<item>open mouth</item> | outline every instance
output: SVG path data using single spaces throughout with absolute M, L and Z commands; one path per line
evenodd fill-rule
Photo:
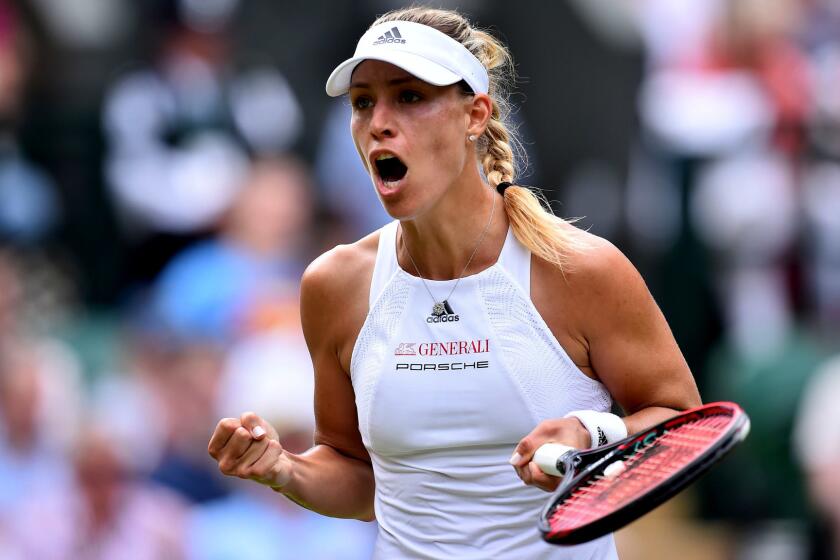
M 384 182 L 396 182 L 403 178 L 407 172 L 407 167 L 400 159 L 393 155 L 389 154 L 383 154 L 374 161 L 379 175 Z

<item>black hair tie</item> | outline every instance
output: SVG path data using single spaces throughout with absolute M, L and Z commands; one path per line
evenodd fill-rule
M 502 182 L 498 184 L 496 188 L 497 192 L 503 196 L 506 189 L 513 185 L 509 182 Z

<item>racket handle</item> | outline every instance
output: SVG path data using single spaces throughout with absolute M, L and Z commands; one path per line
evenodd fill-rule
M 550 475 L 563 477 L 566 473 L 564 457 L 568 454 L 577 452 L 575 448 L 561 444 L 555 443 L 546 443 L 539 447 L 533 456 L 533 460 L 543 472 Z

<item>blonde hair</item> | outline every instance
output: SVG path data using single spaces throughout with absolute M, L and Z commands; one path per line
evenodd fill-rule
M 489 95 L 493 102 L 491 118 L 485 131 L 477 143 L 477 153 L 487 180 L 493 188 L 503 182 L 512 183 L 504 192 L 504 206 L 514 234 L 533 254 L 563 269 L 569 252 L 583 246 L 579 230 L 551 212 L 547 201 L 529 188 L 513 184 L 519 169 L 517 154 L 523 154 L 515 130 L 510 124 L 510 90 L 516 81 L 512 55 L 503 44 L 489 33 L 473 27 L 465 17 L 453 11 L 416 6 L 389 12 L 379 17 L 371 26 L 394 21 L 408 21 L 429 26 L 451 37 L 466 47 L 487 69 L 489 77 Z

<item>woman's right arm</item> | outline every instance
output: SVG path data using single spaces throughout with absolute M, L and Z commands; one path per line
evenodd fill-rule
M 224 419 L 218 425 L 209 446 L 209 452 L 218 462 L 222 473 L 255 480 L 271 487 L 302 506 L 327 516 L 373 520 L 374 478 L 369 456 L 359 435 L 354 393 L 348 371 L 352 347 L 367 311 L 367 293 L 372 267 L 359 258 L 358 247 L 340 247 L 324 255 L 311 264 L 303 276 L 301 287 L 301 312 L 304 335 L 313 361 L 315 376 L 315 446 L 302 454 L 293 454 L 283 450 L 272 427 L 253 413 L 246 413 L 239 419 Z

